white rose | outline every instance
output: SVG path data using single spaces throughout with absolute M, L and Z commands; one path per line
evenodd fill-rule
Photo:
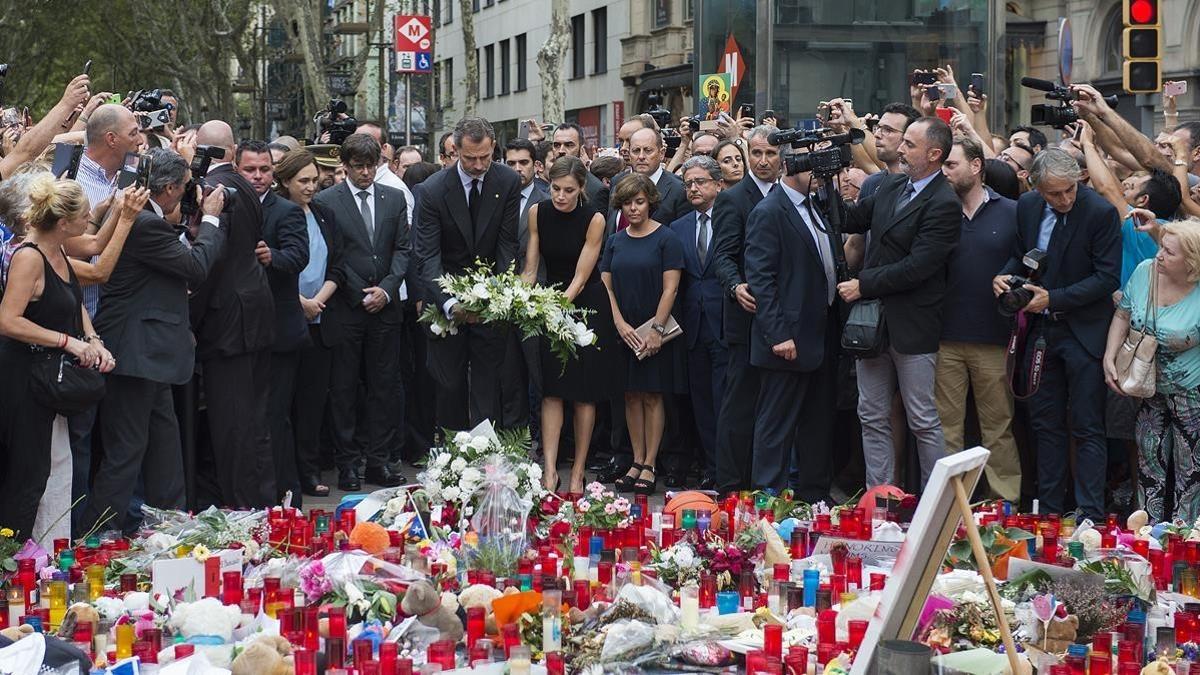
M 534 464 L 530 464 L 527 472 L 531 480 L 536 481 L 540 479 L 543 475 L 543 471 L 540 465 Z
M 490 298 L 490 294 L 486 285 L 481 282 L 477 282 L 470 290 L 470 293 L 477 298 L 482 299 L 486 299 Z
M 518 483 L 517 476 L 513 473 L 508 473 L 503 476 L 502 480 L 505 485 L 511 488 L 516 489 Z
M 485 451 L 491 446 L 491 442 L 487 437 L 480 435 L 472 438 L 469 444 L 472 448 L 478 451 Z
M 463 457 L 458 457 L 453 460 L 450 467 L 453 472 L 457 473 L 461 473 L 465 469 L 467 465 L 467 461 Z
M 684 546 L 678 547 L 678 549 L 674 557 L 677 564 L 681 567 L 691 567 L 695 561 L 694 554 L 690 547 Z
M 471 440 L 471 435 L 465 431 L 460 431 L 454 436 L 453 443 L 458 446 L 462 446 L 468 444 Z
M 461 495 L 461 491 L 459 487 L 453 486 L 448 486 L 442 492 L 442 496 L 448 501 L 456 501 Z
M 446 332 L 444 328 L 437 322 L 430 323 L 430 330 L 432 334 L 436 337 L 443 337 Z

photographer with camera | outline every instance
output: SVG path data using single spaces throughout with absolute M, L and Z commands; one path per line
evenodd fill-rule
M 105 454 L 95 478 L 83 524 L 90 527 L 107 513 L 126 514 L 140 474 L 143 481 L 145 503 L 156 508 L 184 508 L 183 458 L 171 387 L 190 381 L 194 366 L 194 344 L 188 321 L 188 289 L 202 284 L 220 257 L 227 235 L 219 221 L 226 193 L 217 189 L 202 200 L 203 218 L 191 247 L 180 240 L 176 228 L 163 218 L 181 203 L 189 178 L 188 163 L 179 155 L 167 149 L 150 150 L 149 200 L 139 212 L 123 253 L 104 291 L 104 302 L 94 324 L 118 363 L 107 379 L 105 396 L 99 407 Z
M 262 205 L 252 185 L 237 173 L 233 164 L 235 146 L 232 128 L 221 120 L 212 120 L 201 126 L 196 135 L 198 160 L 203 155 L 216 158 L 205 176 L 192 175 L 192 182 L 201 180 L 215 191 L 226 190 L 227 205 L 220 216 L 221 226 L 227 233 L 226 245 L 216 265 L 191 297 L 190 306 L 197 353 L 202 369 L 217 493 L 210 496 L 211 502 L 234 508 L 261 507 L 276 503 L 276 488 L 267 414 L 270 380 L 270 351 L 274 343 L 274 303 L 266 273 L 255 251 L 262 238 L 263 216 Z
M 845 233 L 870 233 L 870 243 L 859 278 L 839 283 L 838 292 L 847 303 L 875 299 L 881 306 L 881 329 L 887 343 L 876 344 L 873 356 L 859 358 L 856 364 L 859 394 L 858 411 L 861 422 L 868 487 L 894 483 L 894 451 L 890 416 L 893 394 L 898 384 L 911 432 L 916 436 L 923 487 L 936 461 L 945 454 L 944 438 L 934 396 L 937 355 L 942 329 L 942 304 L 945 296 L 948 259 L 958 243 L 963 208 L 941 169 L 953 146 L 950 127 L 937 117 L 925 117 L 907 125 L 897 152 L 901 173 L 882 178 L 877 191 L 848 207 Z
M 1025 353 L 1032 356 L 1034 366 L 1028 374 L 1030 420 L 1036 441 L 1038 499 L 1046 512 L 1064 512 L 1070 473 L 1068 427 L 1076 441 L 1074 492 L 1076 505 L 1084 516 L 1097 519 L 1105 513 L 1104 493 L 1107 458 L 1105 431 L 1105 390 L 1101 359 L 1113 310 L 1112 293 L 1118 288 L 1120 269 L 1120 224 L 1117 210 L 1092 189 L 1079 186 L 1080 169 L 1076 160 L 1059 148 L 1050 148 L 1037 155 L 1030 170 L 1034 191 L 1022 195 L 1017 206 L 1018 234 L 1013 257 L 993 280 L 993 290 L 1003 305 L 1022 305 L 1029 333 L 1014 340 L 1025 340 Z M 1010 277 L 1028 269 L 1023 260 L 1034 249 L 1044 253 L 1037 285 L 1030 283 L 1013 289 Z M 1029 361 L 1022 360 L 1016 366 L 1023 370 Z

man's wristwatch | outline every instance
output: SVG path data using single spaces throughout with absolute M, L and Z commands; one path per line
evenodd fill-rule
M 1184 166 L 1188 165 L 1183 161 L 1175 158 L 1174 162 L 1174 166 L 1180 167 Z
M 666 330 L 665 325 L 659 324 L 654 322 L 651 326 L 653 330 L 661 336 L 665 336 Z

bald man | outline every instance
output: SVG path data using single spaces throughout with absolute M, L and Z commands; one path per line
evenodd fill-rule
M 253 187 L 233 167 L 235 144 L 232 129 L 223 121 L 216 120 L 205 123 L 197 132 L 196 143 L 224 149 L 224 158 L 214 159 L 206 178 L 208 184 L 235 188 L 237 193 L 221 217 L 221 230 L 228 233 L 225 249 L 204 283 L 191 296 L 191 315 L 205 390 L 215 476 L 211 476 L 215 494 L 202 496 L 200 501 L 233 508 L 262 507 L 276 503 L 275 473 L 270 443 L 267 410 L 270 376 L 270 352 L 274 338 L 274 303 L 266 273 L 254 251 L 262 237 L 263 210 Z

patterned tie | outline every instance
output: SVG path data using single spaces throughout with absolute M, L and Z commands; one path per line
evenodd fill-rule
M 897 202 L 894 214 L 900 213 L 911 200 L 915 194 L 915 187 L 911 180 L 910 180 L 900 198 Z
M 702 266 L 706 263 L 706 260 L 708 251 L 710 234 L 709 229 L 709 217 L 705 212 L 698 214 L 698 225 L 697 252 L 699 260 Z
M 363 190 L 358 193 L 360 201 L 360 211 L 369 239 L 373 242 L 375 229 L 372 211 L 368 200 L 370 196 L 369 192 Z

